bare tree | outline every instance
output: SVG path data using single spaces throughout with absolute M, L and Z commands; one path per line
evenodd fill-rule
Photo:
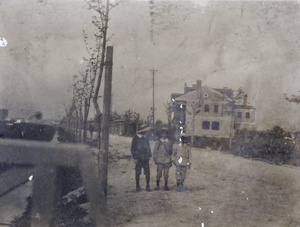
M 78 130 L 80 123 L 79 124 L 80 118 L 79 119 L 80 113 L 80 96 L 78 92 L 78 82 L 75 80 L 79 77 L 76 75 L 74 75 L 74 81 L 72 85 L 70 87 L 72 94 L 72 100 L 70 105 L 65 107 L 66 114 L 67 120 L 66 130 L 69 131 L 73 130 L 76 138 L 77 141 L 78 139 Z
M 139 125 L 140 121 L 140 114 L 135 112 L 134 119 L 136 125 L 135 128 L 135 132 L 139 131 L 138 130 Z
M 234 117 L 236 113 L 236 109 L 238 105 L 242 104 L 242 100 L 244 99 L 245 93 L 241 87 L 236 91 L 234 92 L 232 91 L 228 93 L 227 93 L 225 97 L 227 102 L 226 103 L 224 107 L 225 111 L 225 113 L 230 115 L 231 117 L 230 133 L 229 138 L 229 149 L 231 149 L 232 145 L 233 132 L 234 126 Z
M 107 174 L 108 154 L 107 156 L 108 149 L 101 147 L 101 122 L 102 115 L 98 101 L 101 83 L 105 65 L 107 42 L 108 41 L 107 34 L 110 10 L 120 3 L 112 4 L 111 5 L 110 0 L 85 0 L 90 10 L 93 10 L 96 14 L 93 18 L 92 24 L 93 23 L 95 30 L 94 34 L 95 41 L 94 45 L 90 46 L 88 34 L 84 30 L 84 40 L 87 52 L 89 53 L 88 66 L 83 75 L 84 81 L 87 86 L 85 86 L 86 95 L 84 100 L 85 106 L 85 110 L 84 112 L 85 124 L 87 121 L 91 100 L 92 101 L 96 112 L 95 119 L 95 123 L 97 126 L 98 136 L 98 145 L 99 151 L 97 156 L 98 162 L 98 173 L 99 181 L 103 187 L 103 194 L 100 192 L 103 202 L 102 206 L 103 210 L 102 214 L 103 220 L 103 225 L 108 225 L 107 221 L 104 217 L 107 210 L 105 205 L 107 192 Z M 104 138 L 109 134 L 103 133 L 102 137 L 105 142 L 102 143 L 105 147 L 108 142 L 108 136 L 106 140 Z M 106 69 L 111 69 L 112 59 L 109 65 Z M 87 80 L 89 74 L 91 80 Z M 105 132 L 108 127 L 104 127 Z M 112 52 L 109 56 L 112 58 Z M 105 117 L 109 114 L 105 113 Z
M 136 131 L 139 123 L 140 118 L 140 114 L 131 110 L 128 110 L 124 112 L 123 117 L 123 118 L 125 122 L 126 134 L 128 135 L 130 134 L 129 127 L 131 123 L 133 124 L 134 122 L 135 126 L 135 129 Z
M 93 93 L 91 98 L 96 112 L 95 120 L 98 126 L 98 138 L 100 143 L 100 141 L 101 118 L 102 114 L 98 102 L 99 95 L 102 78 L 105 64 L 106 48 L 107 42 L 108 41 L 107 34 L 109 18 L 109 11 L 113 8 L 120 3 L 111 4 L 109 0 L 84 0 L 88 5 L 90 10 L 92 10 L 97 13 L 93 18 L 92 22 L 95 28 L 95 34 L 94 32 L 95 42 L 95 46 L 90 48 L 88 41 L 88 35 L 84 30 L 84 39 L 86 46 L 87 52 L 89 53 L 90 57 L 89 61 L 90 65 L 90 69 L 93 74 L 92 91 Z M 89 100 L 87 100 L 87 105 L 89 108 Z
M 201 110 L 201 109 L 203 103 L 203 99 L 201 99 L 196 102 L 192 102 L 191 105 L 191 109 L 192 107 L 191 111 L 186 110 L 188 114 L 192 114 L 192 124 L 191 122 L 192 130 L 191 143 L 191 147 L 193 147 L 194 143 L 195 124 L 195 117 Z
M 148 113 L 147 122 L 148 125 L 152 127 L 154 127 L 154 126 L 153 123 L 154 125 L 153 118 L 154 114 L 153 114 L 155 110 L 155 107 L 153 110 L 153 106 L 151 107 L 150 108 L 150 109 Z
M 119 114 L 115 111 L 113 111 L 111 115 L 111 122 L 114 122 L 122 119 L 122 115 Z
M 66 117 L 67 118 L 66 127 L 67 130 L 70 130 L 71 126 L 71 122 L 75 115 L 75 99 L 73 95 L 73 97 L 70 105 L 65 107 Z
M 82 105 L 84 106 L 83 115 L 83 142 L 85 143 L 87 140 L 87 132 L 88 128 L 87 126 L 88 122 L 87 122 L 89 114 L 90 108 L 90 104 L 94 93 L 94 89 L 96 76 L 95 69 L 95 65 L 92 58 L 88 60 L 89 59 L 84 58 L 83 60 L 88 64 L 86 64 L 86 68 L 85 70 L 81 70 L 79 73 L 81 77 L 80 81 L 81 85 L 80 89 L 81 89 L 80 93 L 82 98 Z
M 244 99 L 245 93 L 241 87 L 236 91 L 232 91 L 226 94 L 226 103 L 224 107 L 225 109 L 225 113 L 232 115 L 234 115 L 236 111 L 236 107 L 241 104 L 242 104 L 242 100 Z
M 166 116 L 167 114 L 168 126 L 169 131 L 172 127 L 172 119 L 173 107 L 173 103 L 174 102 L 170 101 L 166 103 L 164 103 L 165 110 Z
M 85 95 L 85 84 L 82 78 L 81 80 L 77 75 L 74 75 L 74 81 L 71 87 L 73 95 L 73 97 L 71 107 L 68 111 L 67 116 L 71 114 L 72 114 L 72 120 L 75 121 L 75 128 L 74 126 L 75 131 L 76 141 L 81 141 L 82 136 L 83 116 L 83 110 L 82 112 L 83 107 L 83 103 Z

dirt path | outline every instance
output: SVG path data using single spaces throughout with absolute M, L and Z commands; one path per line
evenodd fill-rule
M 200 149 L 193 149 L 193 165 L 187 176 L 185 193 L 178 193 L 175 188 L 175 180 L 174 165 L 170 170 L 170 181 L 171 191 L 156 191 L 148 192 L 144 190 L 139 193 L 135 191 L 134 164 L 130 156 L 130 146 L 131 138 L 110 136 L 111 145 L 110 150 L 114 161 L 109 164 L 109 185 L 108 204 L 113 222 L 115 226 L 217 226 L 270 227 L 300 226 L 300 184 L 299 180 L 300 174 L 300 169 L 296 167 L 271 165 L 262 162 L 245 159 L 220 152 Z M 154 189 L 156 168 L 151 159 L 151 185 Z M 145 188 L 145 179 L 142 175 L 141 186 Z

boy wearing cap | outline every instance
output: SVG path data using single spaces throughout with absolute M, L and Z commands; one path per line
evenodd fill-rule
M 136 185 L 136 189 L 137 191 L 141 191 L 139 180 L 141 174 L 141 170 L 143 167 L 146 180 L 146 191 L 151 191 L 150 188 L 149 181 L 150 183 L 150 172 L 149 161 L 152 156 L 149 141 L 146 135 L 147 131 L 152 129 L 145 124 L 142 124 L 139 130 L 133 138 L 132 140 L 131 149 L 132 156 L 134 160 L 135 166 Z
M 172 165 L 172 161 L 173 145 L 171 141 L 167 138 L 168 130 L 167 128 L 162 128 L 161 133 L 161 137 L 155 144 L 154 148 L 153 157 L 154 161 L 157 166 L 157 175 L 156 180 L 157 178 L 157 184 L 155 190 L 159 190 L 160 188 L 159 186 L 161 177 L 163 172 L 164 176 L 165 184 L 164 188 L 165 190 L 169 190 L 168 185 L 168 179 L 169 169 Z
M 184 181 L 186 177 L 187 168 L 189 168 L 190 170 L 191 164 L 191 149 L 189 145 L 188 144 L 188 137 L 186 134 L 182 133 L 180 136 L 180 142 L 174 147 L 173 156 L 173 162 L 176 167 L 176 171 L 175 171 L 177 183 L 177 190 L 182 192 L 183 190 L 184 192 Z

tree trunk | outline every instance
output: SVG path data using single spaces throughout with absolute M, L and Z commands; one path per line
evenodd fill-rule
M 67 117 L 67 122 L 66 129 L 69 130 L 70 128 L 70 121 L 71 121 L 70 117 Z
M 87 141 L 87 122 L 89 111 L 89 109 L 88 98 L 85 98 L 84 111 L 83 127 L 83 143 L 86 143 Z
M 80 102 L 80 106 L 79 119 L 79 128 L 78 126 L 79 130 L 79 142 L 82 142 L 82 130 L 83 126 L 82 128 L 83 123 L 83 119 L 82 108 L 82 102 Z
M 78 117 L 78 113 L 76 113 L 75 124 L 75 128 L 74 126 L 75 130 L 75 136 L 77 143 L 78 141 L 78 124 L 79 126 L 78 121 L 79 121 Z
M 135 132 L 133 133 L 137 133 L 139 125 L 139 118 L 137 118 L 135 128 Z
M 230 129 L 229 140 L 229 149 L 230 151 L 232 147 L 232 143 L 233 135 L 234 127 L 233 118 L 234 114 L 232 114 L 231 117 Z
M 96 114 L 95 118 L 95 122 L 97 126 L 97 134 L 98 146 L 99 150 L 101 146 L 101 127 L 102 115 L 100 112 L 100 115 Z
M 105 57 L 106 49 L 107 30 L 108 26 L 109 12 L 109 0 L 107 0 L 106 8 L 105 21 L 103 32 L 102 45 L 102 49 L 100 61 L 100 65 L 99 74 L 97 80 L 97 82 L 93 99 L 93 103 L 96 111 L 96 115 L 98 119 L 98 121 L 97 121 L 99 132 L 98 130 L 99 148 L 100 150 L 100 137 L 101 125 L 100 127 L 101 121 L 101 112 L 100 108 L 98 104 L 98 99 L 101 82 L 103 73 Z
M 192 130 L 191 143 L 191 147 L 193 147 L 194 143 L 194 137 L 195 125 L 194 127 L 195 123 L 195 114 L 193 114 L 192 123 Z

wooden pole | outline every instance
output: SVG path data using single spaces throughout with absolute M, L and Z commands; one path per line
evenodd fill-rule
M 155 77 L 154 79 L 155 75 L 155 70 L 151 71 L 153 72 L 153 127 L 154 129 L 155 121 L 155 101 L 154 103 L 155 97 L 155 86 L 154 88 L 155 84 L 155 79 L 154 81 Z
M 105 196 L 106 198 L 107 192 L 107 185 L 108 163 L 108 159 L 109 137 L 110 118 L 111 106 L 111 99 L 112 79 L 112 75 L 113 53 L 113 47 L 111 46 L 107 46 L 106 60 L 105 65 L 105 77 L 104 86 L 103 109 L 103 121 L 101 133 L 101 137 L 100 162 L 100 171 L 101 180 Z
M 153 100 L 152 98 L 153 101 L 152 106 L 153 109 L 152 112 L 153 110 L 152 114 L 153 122 L 152 131 L 154 132 L 152 132 L 154 135 L 155 118 L 155 72 L 158 70 L 150 70 L 152 73 L 152 77 L 153 91 L 153 95 L 152 93 L 153 97 L 152 96 Z

